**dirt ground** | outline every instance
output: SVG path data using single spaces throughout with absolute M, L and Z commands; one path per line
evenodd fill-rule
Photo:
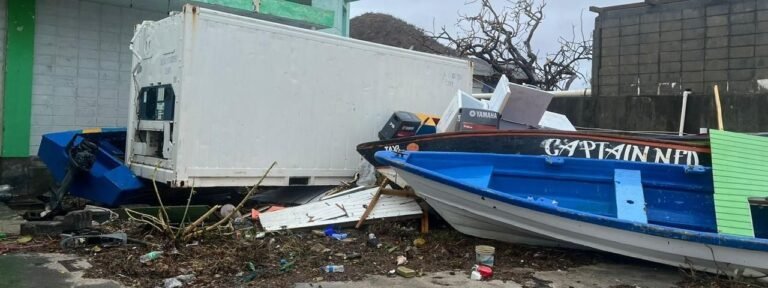
M 149 251 L 144 247 L 128 247 L 103 249 L 98 253 L 89 252 L 89 261 L 95 266 L 86 276 L 115 279 L 129 285 L 148 287 L 155 285 L 165 278 L 192 273 L 198 276 L 194 286 L 205 287 L 223 287 L 245 284 L 252 286 L 287 287 L 299 282 L 362 280 L 366 275 L 387 275 L 388 271 L 397 268 L 396 259 L 400 255 L 408 257 L 407 267 L 422 273 L 456 270 L 469 271 L 475 261 L 474 246 L 480 244 L 488 244 L 496 247 L 497 261 L 494 278 L 520 281 L 527 280 L 532 273 L 528 270 L 515 268 L 530 268 L 534 270 L 555 270 L 594 263 L 602 255 L 596 253 L 511 245 L 464 236 L 451 229 L 435 229 L 425 237 L 426 244 L 416 248 L 412 242 L 419 237 L 417 222 L 402 223 L 382 223 L 370 225 L 364 230 L 343 229 L 349 236 L 348 240 L 342 241 L 314 234 L 310 231 L 285 233 L 269 235 L 262 239 L 246 240 L 237 240 L 234 235 L 211 235 L 198 241 L 198 245 L 180 248 L 177 254 L 169 254 L 147 265 L 139 263 L 139 256 Z M 384 246 L 378 249 L 367 245 L 367 233 L 374 233 Z M 344 265 L 345 273 L 327 273 L 321 270 L 324 265 Z M 249 261 L 256 268 L 255 279 L 245 282 L 246 276 L 250 276 Z M 344 260 L 344 254 L 361 253 L 360 259 Z M 294 265 L 281 272 L 281 259 Z
M 192 273 L 196 276 L 190 287 L 289 287 L 296 283 L 309 283 L 335 281 L 358 281 L 369 275 L 388 275 L 388 271 L 395 269 L 397 256 L 407 256 L 408 262 L 405 266 L 423 274 L 444 271 L 469 272 L 475 261 L 474 245 L 484 244 L 496 247 L 496 262 L 493 279 L 521 283 L 526 287 L 548 287 L 546 283 L 532 276 L 537 271 L 558 271 L 598 263 L 622 263 L 639 261 L 607 253 L 515 245 L 471 237 L 459 233 L 449 227 L 435 227 L 424 238 L 427 243 L 416 249 L 412 241 L 420 237 L 417 222 L 373 222 L 361 230 L 341 229 L 350 236 L 348 240 L 340 241 L 307 231 L 270 234 L 261 239 L 247 239 L 242 235 L 212 233 L 195 241 L 196 245 L 184 245 L 155 248 L 132 244 L 121 247 L 95 249 L 91 247 L 67 252 L 84 256 L 94 266 L 86 272 L 85 277 L 112 279 L 133 287 L 161 287 L 163 279 Z M 757 282 L 742 282 L 716 278 L 712 274 L 680 272 L 689 276 L 679 283 L 679 287 L 761 287 Z M 102 228 L 107 231 L 124 230 L 132 237 L 151 242 L 160 242 L 159 236 L 132 224 L 121 222 Z M 57 239 L 38 237 L 28 244 L 24 252 L 61 252 Z M 139 262 L 140 255 L 160 248 L 165 252 L 161 258 L 146 264 Z M 344 273 L 326 273 L 320 268 L 328 264 L 344 265 Z M 374 233 L 383 244 L 382 248 L 369 247 L 366 240 L 368 233 Z M 344 260 L 344 254 L 361 253 L 360 259 Z M 281 271 L 281 260 L 288 265 Z

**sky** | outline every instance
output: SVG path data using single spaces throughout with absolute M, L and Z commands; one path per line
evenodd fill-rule
M 350 13 L 352 17 L 368 12 L 379 12 L 393 15 L 425 30 L 438 32 L 443 25 L 449 31 L 455 31 L 455 27 L 459 14 L 473 14 L 479 10 L 479 4 L 469 0 L 360 0 L 351 3 Z M 583 30 L 587 38 L 591 34 L 597 14 L 589 11 L 590 6 L 603 7 L 631 3 L 642 2 L 642 0 L 548 0 L 544 10 L 545 18 L 532 42 L 534 49 L 539 50 L 541 59 L 548 52 L 559 47 L 557 40 L 561 37 L 571 38 L 573 25 L 580 26 L 583 22 Z M 587 81 L 580 81 L 571 88 L 583 88 L 588 86 Z M 505 4 L 508 0 L 492 0 L 493 6 L 500 6 Z M 583 63 L 581 71 L 587 73 L 591 71 L 589 63 Z

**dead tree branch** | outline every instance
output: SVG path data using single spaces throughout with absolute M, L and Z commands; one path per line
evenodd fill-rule
M 472 56 L 489 63 L 496 73 L 505 75 L 514 82 L 534 85 L 546 90 L 567 90 L 576 78 L 586 78 L 579 70 L 579 64 L 592 59 L 592 39 L 584 36 L 583 30 L 577 38 L 576 27 L 572 26 L 572 36 L 568 39 L 561 37 L 558 41 L 560 48 L 554 52 L 547 53 L 545 59 L 539 59 L 539 52 L 534 48 L 533 41 L 545 17 L 544 10 L 546 2 L 534 0 L 507 0 L 501 10 L 492 5 L 490 0 L 476 0 L 469 3 L 481 3 L 480 11 L 474 15 L 461 15 L 456 25 L 458 32 L 453 36 L 444 26 L 433 38 L 446 43 L 457 52 L 459 56 Z
M 217 222 L 210 226 L 203 228 L 199 229 L 193 228 L 196 226 L 190 225 L 188 228 L 191 230 L 185 231 L 184 236 L 183 236 L 185 240 L 202 233 L 208 231 L 212 230 L 226 223 L 236 214 L 235 212 L 240 210 L 246 202 L 253 194 L 256 191 L 272 169 L 278 162 L 273 162 L 260 179 L 256 184 L 249 189 L 247 193 L 241 201 L 235 208 L 233 212 L 227 215 Z M 213 209 L 209 210 L 207 214 L 211 213 L 216 207 Z

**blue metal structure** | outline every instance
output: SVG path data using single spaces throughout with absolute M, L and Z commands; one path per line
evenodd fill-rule
M 482 199 L 489 198 L 516 207 L 613 229 L 673 239 L 749 250 L 768 251 L 768 239 L 717 234 L 713 196 L 714 192 L 711 167 L 632 162 L 628 161 L 564 158 L 541 156 L 445 152 L 396 152 L 382 151 L 375 154 L 376 160 L 403 171 L 430 181 L 446 185 Z M 617 195 L 628 199 L 623 203 L 617 204 Z M 631 205 L 645 205 L 644 209 L 637 209 Z M 626 171 L 637 171 L 630 174 Z M 642 212 L 646 215 L 636 215 Z
M 40 160 L 46 164 L 55 181 L 72 195 L 110 206 L 118 205 L 126 196 L 143 188 L 143 182 L 134 175 L 124 163 L 126 132 L 126 128 L 102 128 L 67 131 L 51 133 L 43 135 L 38 154 Z

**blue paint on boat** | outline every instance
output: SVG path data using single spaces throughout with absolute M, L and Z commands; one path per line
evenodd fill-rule
M 628 161 L 564 158 L 541 156 L 443 152 L 396 152 L 382 151 L 375 154 L 377 160 L 427 179 L 448 185 L 482 197 L 486 197 L 515 206 L 584 222 L 656 236 L 749 250 L 768 251 L 768 239 L 763 239 L 717 234 L 714 206 L 712 172 L 710 168 L 679 165 L 632 162 Z M 647 218 L 647 223 L 618 218 L 614 173 L 616 169 L 640 171 Z
M 616 195 L 617 218 L 644 223 L 648 222 L 645 206 L 645 200 L 643 188 L 641 180 L 641 171 L 636 170 L 614 169 L 614 184 Z
M 70 149 L 86 139 L 96 144 L 98 148 L 95 154 L 95 162 L 89 171 L 76 174 L 71 183 L 69 190 L 71 195 L 86 199 L 110 206 L 118 205 L 128 195 L 143 188 L 143 182 L 134 175 L 128 167 L 124 165 L 126 132 L 126 128 L 103 128 L 92 132 L 85 130 L 78 130 L 50 133 L 43 135 L 38 153 L 39 158 L 47 167 L 56 182 L 61 183 L 70 168 Z

